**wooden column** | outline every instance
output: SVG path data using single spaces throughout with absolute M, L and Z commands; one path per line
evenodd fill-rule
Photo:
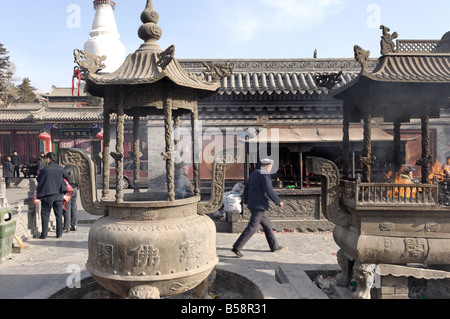
M 199 141 L 199 124 L 198 103 L 194 107 L 191 115 L 192 137 L 193 148 L 192 152 L 193 160 L 193 179 L 195 190 L 195 196 L 201 196 L 200 181 L 200 168 L 201 156 L 202 148 L 201 141 Z
M 350 165 L 350 138 L 349 131 L 350 127 L 348 102 L 344 102 L 343 111 L 343 177 L 344 181 L 349 179 Z
M 102 155 L 103 175 L 103 180 L 102 199 L 109 199 L 110 193 L 109 186 L 110 188 L 110 143 L 111 139 L 110 135 L 111 131 L 110 118 L 111 118 L 110 114 L 105 111 L 104 113 L 103 126 L 103 151 Z
M 422 124 L 422 158 L 418 161 L 417 165 L 422 166 L 422 184 L 429 184 L 429 177 L 431 170 L 432 157 L 431 153 L 430 142 L 429 117 L 428 109 L 426 107 L 426 111 L 421 120 Z
M 394 173 L 395 173 L 399 172 L 402 164 L 404 164 L 402 159 L 401 152 L 401 120 L 397 118 L 394 122 L 394 141 L 393 145 L 394 163 L 393 162 L 394 168 Z
M 366 109 L 364 113 L 364 132 L 363 153 L 363 157 L 361 158 L 361 162 L 363 165 L 363 182 L 370 183 L 371 181 L 371 165 L 373 164 L 374 158 L 372 155 L 372 126 L 371 128 L 372 116 L 370 110 Z
M 164 99 L 164 113 L 165 135 L 165 142 L 166 146 L 165 150 L 166 170 L 166 175 L 168 195 L 168 201 L 175 201 L 175 177 L 174 152 L 173 129 L 172 110 L 173 102 L 171 98 L 171 88 L 172 87 L 168 86 L 165 91 L 166 95 Z
M 116 203 L 123 203 L 123 184 L 124 176 L 123 178 L 124 162 L 124 125 L 125 121 L 124 106 L 124 97 L 123 88 L 121 88 L 120 93 L 120 99 L 117 105 L 117 116 L 116 139 L 116 153 L 112 154 L 115 160 L 116 164 Z
M 135 115 L 133 118 L 133 152 L 134 174 L 134 193 L 139 193 L 140 173 L 140 120 L 139 116 Z

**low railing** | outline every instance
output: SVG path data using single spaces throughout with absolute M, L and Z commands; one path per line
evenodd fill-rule
M 383 183 L 365 183 L 342 180 L 340 184 L 340 194 L 339 194 L 341 203 L 348 205 L 364 206 L 377 205 L 410 205 L 431 206 L 438 205 L 439 192 L 439 188 L 437 184 L 405 184 Z

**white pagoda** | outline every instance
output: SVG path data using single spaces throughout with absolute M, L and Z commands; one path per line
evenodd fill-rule
M 126 57 L 126 51 L 125 47 L 121 42 L 114 14 L 116 3 L 110 0 L 97 0 L 93 2 L 96 13 L 90 34 L 90 38 L 84 45 L 84 51 L 99 56 L 106 56 L 107 58 L 105 62 L 106 67 L 102 72 L 107 73 L 111 73 L 118 69 L 123 63 Z

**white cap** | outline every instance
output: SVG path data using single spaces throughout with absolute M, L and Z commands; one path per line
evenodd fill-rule
M 266 158 L 267 159 L 262 159 L 261 162 L 262 165 L 273 165 L 274 163 L 274 161 L 270 159 Z

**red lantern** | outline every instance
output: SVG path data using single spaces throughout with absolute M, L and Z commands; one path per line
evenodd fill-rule
M 99 132 L 96 136 L 97 139 L 99 140 L 103 140 L 104 135 L 103 132 Z
M 51 152 L 50 151 L 50 145 L 51 135 L 45 132 L 38 135 L 38 139 L 44 142 L 45 153 Z
M 38 135 L 38 139 L 42 141 L 50 141 L 51 137 L 51 135 L 47 133 L 43 132 L 45 133 L 42 133 Z

